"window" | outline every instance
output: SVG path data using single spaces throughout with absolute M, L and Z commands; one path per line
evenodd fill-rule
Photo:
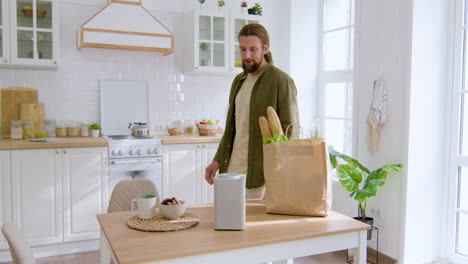
M 468 0 L 456 0 L 454 27 L 453 64 L 453 84 L 451 140 L 452 140 L 450 158 L 450 178 L 449 182 L 450 190 L 449 215 L 449 228 L 447 245 L 448 245 L 449 254 L 453 255 L 462 262 L 468 261 L 468 159 L 468 53 L 468 24 L 466 7 Z
M 321 129 L 329 144 L 333 146 L 338 151 L 350 154 L 352 145 L 352 137 L 353 83 L 354 43 L 354 0 L 324 0 L 323 11 L 322 50 L 320 73 L 319 110 Z

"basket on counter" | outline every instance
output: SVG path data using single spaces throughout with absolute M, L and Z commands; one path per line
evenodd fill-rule
M 218 126 L 217 124 L 213 125 L 203 124 L 197 124 L 198 129 L 199 133 L 199 136 L 215 136 L 217 132 Z
M 168 134 L 172 136 L 183 134 L 183 129 L 181 128 L 177 128 L 177 127 L 175 128 L 169 128 L 168 130 Z

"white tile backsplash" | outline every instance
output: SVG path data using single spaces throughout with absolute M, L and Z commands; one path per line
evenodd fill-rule
M 181 84 L 185 99 L 182 105 L 175 102 L 175 89 L 170 89 L 174 74 L 183 70 L 183 42 L 192 40 L 184 39 L 183 14 L 157 11 L 151 11 L 175 35 L 175 53 L 165 56 L 156 53 L 98 49 L 76 49 L 76 32 L 81 24 L 97 12 L 99 7 L 92 5 L 84 5 L 66 1 L 59 3 L 60 17 L 60 50 L 59 65 L 56 70 L 28 69 L 0 69 L 0 88 L 13 87 L 30 87 L 38 90 L 39 102 L 45 104 L 45 119 L 86 121 L 91 122 L 99 120 L 100 97 L 99 90 L 99 80 L 106 79 L 139 80 L 147 80 L 149 85 L 149 114 L 152 131 L 159 125 L 166 125 L 173 119 L 193 119 L 197 118 L 224 119 L 229 90 L 233 76 L 193 75 L 185 75 L 185 81 Z

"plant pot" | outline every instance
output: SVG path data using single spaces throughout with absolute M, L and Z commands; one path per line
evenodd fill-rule
M 100 130 L 90 130 L 90 136 L 93 137 L 99 137 L 99 134 Z
M 374 220 L 372 217 L 366 217 L 365 220 L 362 220 L 361 217 L 352 217 L 356 220 L 363 222 L 372 226 L 373 226 Z M 372 238 L 372 229 L 371 229 L 367 231 L 367 240 L 371 240 Z
M 248 14 L 255 15 L 255 10 L 251 8 L 247 10 L 248 12 Z

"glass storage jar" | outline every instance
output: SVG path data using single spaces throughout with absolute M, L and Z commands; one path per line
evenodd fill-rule
M 11 120 L 10 123 L 10 138 L 13 139 L 23 139 L 22 128 L 22 121 L 20 120 Z
M 27 139 L 32 138 L 35 136 L 35 132 L 36 132 L 34 125 L 34 120 L 24 120 L 23 123 L 24 123 L 23 132 L 23 138 Z
M 82 122 L 80 125 L 80 136 L 84 137 L 88 137 L 89 135 L 89 131 L 87 122 Z
M 56 135 L 56 121 L 54 120 L 45 120 L 46 128 L 47 132 L 49 137 L 55 137 Z
M 59 137 L 66 137 L 67 135 L 67 129 L 65 123 L 62 121 L 58 121 L 56 125 L 56 136 Z
M 67 136 L 73 137 L 77 137 L 80 136 L 80 130 L 79 123 L 75 121 L 70 121 L 67 126 Z
M 45 121 L 38 121 L 37 126 L 37 128 L 35 132 L 35 138 L 46 138 L 48 135 L 47 129 L 46 128 Z

